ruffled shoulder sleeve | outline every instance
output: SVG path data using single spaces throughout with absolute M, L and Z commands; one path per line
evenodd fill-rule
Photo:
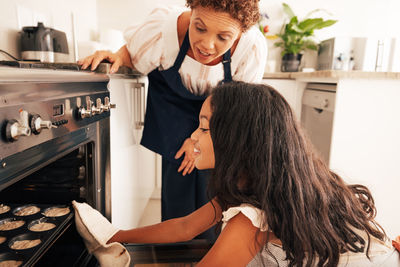
M 174 6 L 170 7 L 166 7 L 162 6 L 154 9 L 143 23 L 131 26 L 126 29 L 124 33 L 124 37 L 126 41 L 127 48 L 130 54 L 133 66 L 140 72 L 144 74 L 147 74 L 156 68 L 162 66 L 166 58 L 173 57 L 177 55 L 179 51 L 179 43 L 177 33 L 177 19 L 181 13 L 187 10 L 186 8 Z
M 241 204 L 240 206 L 232 207 L 222 213 L 222 220 L 223 224 L 222 227 L 223 229 L 228 222 L 228 221 L 234 217 L 238 214 L 241 213 L 247 217 L 252 223 L 254 227 L 260 228 L 261 231 L 268 231 L 268 226 L 262 223 L 266 222 L 265 213 L 261 210 L 251 205 L 247 204 Z
M 233 79 L 239 81 L 258 83 L 262 80 L 267 59 L 268 51 L 267 42 L 265 38 L 257 27 L 253 26 L 249 30 L 242 34 L 242 36 L 234 53 L 232 57 L 233 73 Z

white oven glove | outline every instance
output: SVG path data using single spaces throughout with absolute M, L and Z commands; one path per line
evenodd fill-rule
M 75 201 L 71 201 L 75 210 L 75 221 L 77 230 L 83 239 L 88 251 L 94 255 L 102 267 L 106 267 L 110 266 L 115 267 L 125 267 L 129 266 L 130 260 L 130 255 L 124 246 L 116 242 L 110 244 L 106 244 L 109 239 L 118 231 L 101 213 L 86 203 L 80 203 Z

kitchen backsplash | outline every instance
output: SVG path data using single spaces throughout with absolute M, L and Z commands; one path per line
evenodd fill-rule
M 72 21 L 71 16 L 73 12 L 75 19 L 75 30 L 77 42 L 82 44 L 82 52 L 89 53 L 94 49 L 101 49 L 105 47 L 100 42 L 102 33 L 110 34 L 109 28 L 118 32 L 111 32 L 112 36 L 117 33 L 118 37 L 118 43 L 122 42 L 120 33 L 129 25 L 143 21 L 152 8 L 161 4 L 173 4 L 184 5 L 187 0 L 148 0 L 144 2 L 140 0 L 72 0 L 68 1 L 58 0 L 18 0 L 12 1 L 0 0 L 0 49 L 7 51 L 16 57 L 20 57 L 19 40 L 19 32 L 23 26 L 34 26 L 41 20 L 47 26 L 65 32 L 69 43 L 71 62 L 73 58 Z M 396 37 L 400 38 L 400 29 L 397 22 L 398 12 L 400 5 L 400 0 L 367 1 L 361 0 L 327 0 L 322 7 L 320 0 L 310 0 L 304 1 L 288 0 L 283 2 L 288 3 L 299 17 L 305 17 L 308 12 L 317 8 L 324 8 L 330 15 L 325 12 L 318 12 L 314 15 L 337 19 L 339 23 L 315 33 L 319 41 L 335 37 Z M 282 1 L 276 0 L 260 0 L 260 10 L 267 13 L 269 17 L 268 24 L 270 34 L 275 34 L 279 32 L 285 17 L 282 10 Z M 272 62 L 271 66 L 278 66 L 280 58 L 280 49 L 274 46 L 274 40 L 268 40 L 269 53 L 268 60 Z M 311 52 L 305 55 L 305 67 L 316 67 L 317 63 L 316 54 Z M 10 59 L 8 57 L 0 53 L 0 60 Z
M 84 41 L 92 40 L 97 32 L 97 0 L 71 0 L 67 1 L 57 0 L 37 0 L 33 1 L 23 0 L 10 1 L 4 0 L 0 0 L 0 21 L 0 49 L 6 51 L 17 58 L 21 58 L 19 40 L 19 33 L 23 26 L 36 26 L 38 21 L 44 22 L 45 26 L 53 28 L 66 33 L 70 51 L 70 62 L 74 60 L 73 56 L 72 19 L 72 13 L 74 14 L 75 22 L 75 32 L 77 40 Z M 11 60 L 8 56 L 0 53 L 0 60 Z

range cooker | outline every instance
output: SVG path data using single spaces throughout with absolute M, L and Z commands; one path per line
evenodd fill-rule
M 41 73 L 42 78 L 37 80 L 28 75 L 19 79 L 9 79 L 10 68 L 0 68 L 0 125 L 1 129 L 0 150 L 0 207 L 8 207 L 8 211 L 0 214 L 0 226 L 11 221 L 23 221 L 23 226 L 10 230 L 0 230 L 0 235 L 3 241 L 0 245 L 0 261 L 15 260 L 26 266 L 90 266 L 96 264 L 95 258 L 88 254 L 82 241 L 75 228 L 71 200 L 89 203 L 109 219 L 111 218 L 109 141 L 110 137 L 110 109 L 115 106 L 110 103 L 108 87 L 108 76 L 92 75 L 88 78 L 71 76 L 69 71 L 66 79 L 53 80 L 48 72 Z M 22 240 L 40 240 L 39 245 L 26 249 L 11 249 L 14 242 Z M 33 232 L 31 226 L 39 222 L 48 222 L 56 225 L 52 229 L 41 232 Z M 55 217 L 47 216 L 45 211 L 52 208 L 70 208 L 66 215 Z M 40 209 L 36 214 L 22 216 L 16 212 L 28 206 L 34 206 Z M 6 64 L 3 60 L 0 64 L 22 68 L 31 68 L 32 64 L 15 62 Z M 56 65 L 48 65 L 43 68 L 56 69 Z M 12 68 L 14 74 L 20 70 Z
M 12 259 L 21 261 L 23 266 L 98 266 L 97 261 L 87 251 L 75 228 L 71 200 L 86 202 L 97 209 L 110 220 L 111 216 L 110 163 L 110 109 L 116 106 L 111 104 L 108 88 L 110 64 L 104 63 L 100 64 L 96 71 L 81 70 L 79 65 L 72 63 L 50 63 L 31 61 L 0 61 L 0 210 L 2 205 L 11 207 L 8 212 L 0 215 L 0 224 L 5 221 L 19 219 L 26 223 L 18 229 L 7 231 L 0 231 L 0 237 L 7 237 L 6 241 L 0 244 L 0 261 Z M 169 244 L 124 244 L 131 256 L 131 266 L 145 266 L 162 263 L 172 266 L 194 266 L 210 249 L 212 242 L 205 240 L 194 240 L 186 242 Z M 43 242 L 35 247 L 19 251 L 11 250 L 10 245 L 18 238 L 39 238 Z M 34 223 L 41 220 L 54 223 L 56 227 L 43 233 L 34 233 L 28 228 Z M 68 207 L 71 213 L 55 218 L 47 218 L 42 212 L 53 207 Z M 40 208 L 40 212 L 27 216 L 17 216 L 13 213 L 31 204 Z M 131 69 L 122 67 L 115 76 L 138 76 Z M 23 75 L 17 75 L 15 71 L 22 71 Z

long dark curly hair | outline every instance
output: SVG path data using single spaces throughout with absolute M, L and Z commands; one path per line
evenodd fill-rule
M 341 253 L 348 251 L 368 254 L 371 236 L 383 241 L 387 238 L 385 233 L 375 220 L 376 210 L 372 196 L 368 188 L 362 185 L 348 185 L 336 173 L 332 172 L 314 150 L 293 115 L 290 107 L 283 97 L 271 87 L 266 85 L 233 82 L 218 86 L 213 92 L 211 99 L 212 116 L 210 122 L 210 128 L 215 154 L 215 166 L 209 185 L 209 190 L 217 199 L 223 210 L 244 203 L 250 204 L 264 211 L 266 215 L 265 225 L 280 239 L 290 266 L 336 266 Z M 367 236 L 366 240 L 360 234 Z
M 198 7 L 198 6 L 211 8 L 217 11 L 221 12 L 225 12 L 231 15 L 235 19 L 239 21 L 242 27 L 242 32 L 247 30 L 258 22 L 259 18 L 259 8 L 258 4 L 259 0 L 186 0 L 186 5 L 192 9 Z

